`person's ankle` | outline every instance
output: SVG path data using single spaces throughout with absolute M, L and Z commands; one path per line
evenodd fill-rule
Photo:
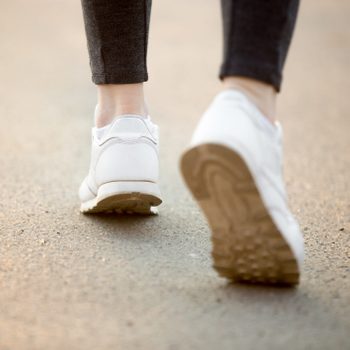
M 115 117 L 127 114 L 131 114 L 143 116 L 147 116 L 147 108 L 144 100 L 143 83 L 139 84 L 129 84 L 107 85 L 98 85 L 98 103 L 95 112 L 95 125 L 99 128 L 109 124 Z
M 118 105 L 118 107 L 110 107 L 100 106 L 98 103 L 95 110 L 95 127 L 99 128 L 103 127 L 111 123 L 115 117 L 132 114 L 133 115 L 146 116 L 147 114 L 145 106 L 125 105 Z
M 234 89 L 240 91 L 246 95 L 249 100 L 251 100 L 268 120 L 272 123 L 276 123 L 276 104 L 277 92 L 273 86 L 260 81 L 248 78 L 242 77 L 231 76 L 223 78 L 223 89 Z

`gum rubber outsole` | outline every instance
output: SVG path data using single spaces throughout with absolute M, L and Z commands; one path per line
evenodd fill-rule
M 131 192 L 129 193 L 113 194 L 101 199 L 93 201 L 92 205 L 87 206 L 83 204 L 81 207 L 81 212 L 85 214 L 107 213 L 128 214 L 136 214 L 147 215 L 156 214 L 154 207 L 159 205 L 163 202 L 161 199 L 153 195 L 136 192 Z
M 213 266 L 221 276 L 235 282 L 278 285 L 295 285 L 299 283 L 299 268 L 293 253 L 282 235 L 277 228 L 263 202 L 250 171 L 245 162 L 238 153 L 222 145 L 209 143 L 193 147 L 184 154 L 181 160 L 181 170 L 186 183 L 206 216 L 212 232 L 212 255 L 214 262 Z

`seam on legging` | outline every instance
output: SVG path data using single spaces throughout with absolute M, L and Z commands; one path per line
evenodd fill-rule
M 236 29 L 235 31 L 236 19 L 236 8 L 238 8 L 234 5 L 240 0 L 234 0 L 236 1 L 231 1 L 230 4 L 231 8 L 230 9 L 231 15 L 229 19 L 229 22 L 225 21 L 224 26 L 224 54 L 222 66 L 227 66 L 231 59 L 230 55 L 232 54 L 232 48 L 234 47 L 235 37 Z M 223 5 L 222 7 L 222 11 L 226 11 Z M 223 23 L 225 14 L 223 13 L 222 15 L 223 19 Z M 225 25 L 229 27 L 225 31 Z
M 234 0 L 236 1 L 231 1 L 231 3 L 232 9 L 231 7 L 232 14 L 229 25 L 229 29 L 228 36 L 229 38 L 227 43 L 228 47 L 227 48 L 225 60 L 225 64 L 226 64 L 231 61 L 231 55 L 233 54 L 232 50 L 235 46 L 234 44 L 236 40 L 235 41 L 236 32 L 235 28 L 237 21 L 236 16 L 237 18 L 237 2 L 240 0 Z
M 101 42 L 102 44 L 102 37 L 96 16 L 97 11 L 93 7 L 93 11 L 91 11 L 93 16 L 94 24 L 99 42 L 99 46 L 98 48 L 99 54 L 98 56 L 100 60 L 100 62 L 99 62 L 102 67 L 102 72 L 100 73 L 104 74 L 105 72 L 105 61 L 103 56 L 102 47 Z M 92 2 L 91 6 L 94 7 L 94 2 Z M 96 63 L 94 68 L 96 69 Z M 92 66 L 92 70 L 94 70 L 93 68 Z
M 144 48 L 143 46 L 144 54 L 144 68 L 146 72 L 147 70 L 147 13 L 147 0 L 145 0 L 143 1 L 144 9 Z
M 231 24 L 232 29 L 233 27 L 232 37 L 232 41 L 230 47 L 232 48 L 236 47 L 234 45 L 236 37 L 237 30 L 235 30 L 236 25 L 237 21 L 237 4 L 239 0 L 234 0 L 236 1 L 232 1 L 232 5 L 233 7 L 232 11 L 233 15 L 232 16 L 233 25 Z M 234 53 L 232 52 L 231 54 L 233 55 Z M 230 57 L 229 60 L 230 62 Z

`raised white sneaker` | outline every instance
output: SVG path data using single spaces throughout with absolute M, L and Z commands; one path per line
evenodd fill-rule
M 102 129 L 92 128 L 92 148 L 89 174 L 84 180 L 79 189 L 79 195 L 81 202 L 81 213 L 93 213 L 110 211 L 147 214 L 152 212 L 152 207 L 157 206 L 162 202 L 158 182 L 159 163 L 158 154 L 158 127 L 151 122 L 150 118 L 144 118 L 134 115 L 127 115 L 117 118 L 110 124 Z
M 223 276 L 235 281 L 255 283 L 290 284 L 297 284 L 303 259 L 303 239 L 298 225 L 288 207 L 287 198 L 282 175 L 282 138 L 280 124 L 275 126 L 269 123 L 256 107 L 240 92 L 228 89 L 217 96 L 202 118 L 193 136 L 191 146 L 184 154 L 181 161 L 181 169 L 187 185 L 205 213 L 212 231 L 214 268 Z

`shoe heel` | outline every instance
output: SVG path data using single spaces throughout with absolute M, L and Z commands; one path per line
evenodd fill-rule
M 212 231 L 212 255 L 214 262 L 214 267 L 221 277 L 225 277 L 233 281 L 249 283 L 296 285 L 299 281 L 299 274 L 297 262 L 292 251 L 272 220 L 263 202 L 249 170 L 246 164 L 239 154 L 227 147 L 217 144 L 203 144 L 186 151 L 181 160 L 181 170 L 186 183 L 205 215 Z
M 101 185 L 98 190 L 96 198 L 86 203 L 82 203 L 81 210 L 84 213 L 92 213 L 111 212 L 133 214 L 152 214 L 156 212 L 152 209 L 162 203 L 161 195 L 158 184 L 144 181 L 119 181 L 117 182 L 111 182 Z

